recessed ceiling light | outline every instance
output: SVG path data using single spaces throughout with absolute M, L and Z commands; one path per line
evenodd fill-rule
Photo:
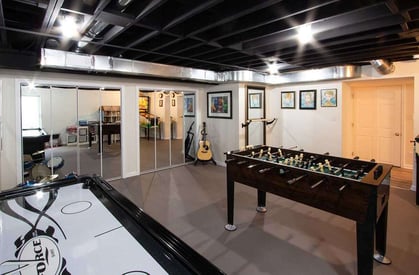
M 298 35 L 297 36 L 298 39 L 301 44 L 306 44 L 312 41 L 313 39 L 313 35 L 312 31 L 311 24 L 305 24 L 298 27 L 297 30 Z
M 278 64 L 275 62 L 272 62 L 268 63 L 268 70 L 269 74 L 277 74 L 278 72 Z
M 70 16 L 64 16 L 60 22 L 61 26 L 61 31 L 62 35 L 66 38 L 73 38 L 78 36 L 79 35 L 78 30 L 78 26 L 74 17 Z

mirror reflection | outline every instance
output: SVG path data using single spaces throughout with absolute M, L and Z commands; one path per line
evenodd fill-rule
M 181 91 L 167 90 L 140 90 L 138 96 L 138 101 L 140 136 L 140 171 L 141 173 L 163 169 L 173 166 L 184 164 L 186 156 L 185 151 L 185 138 L 186 136 L 184 122 L 184 93 Z
M 23 182 L 48 180 L 74 173 L 79 175 L 86 174 L 97 174 L 109 180 L 121 177 L 120 117 L 119 113 L 120 103 L 120 90 L 109 89 L 40 85 L 33 87 L 21 85 L 21 94 L 22 150 L 23 154 L 22 175 Z M 104 121 L 105 117 L 103 112 L 104 106 L 112 106 L 112 121 Z M 107 126 L 112 124 L 114 130 L 110 133 L 103 130 L 103 126 Z

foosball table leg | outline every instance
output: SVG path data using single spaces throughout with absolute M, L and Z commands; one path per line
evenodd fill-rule
M 381 214 L 376 225 L 376 240 L 375 244 L 376 248 L 376 252 L 374 255 L 374 260 L 382 264 L 386 264 L 387 265 L 391 264 L 391 260 L 385 256 L 386 252 L 387 229 L 387 227 L 388 205 L 388 203 L 383 209 Z
M 258 211 L 256 212 L 265 213 L 267 211 L 266 206 L 266 192 L 262 191 L 258 189 L 257 194 L 258 201 L 258 205 L 256 209 Z
M 227 182 L 227 219 L 228 224 L 224 226 L 227 231 L 233 231 L 237 229 L 237 228 L 234 224 L 233 219 L 234 221 L 234 180 L 230 180 L 228 177 Z

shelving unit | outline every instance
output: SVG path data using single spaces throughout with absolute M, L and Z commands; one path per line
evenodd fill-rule
M 71 127 L 67 127 L 67 145 L 84 145 L 89 143 L 89 127 L 87 126 L 75 126 Z
M 101 106 L 102 112 L 103 112 L 102 121 L 104 123 L 115 123 L 120 122 L 120 106 Z
M 78 144 L 80 145 L 84 145 L 89 143 L 89 130 L 88 126 L 80 126 L 78 127 L 77 128 L 78 140 Z

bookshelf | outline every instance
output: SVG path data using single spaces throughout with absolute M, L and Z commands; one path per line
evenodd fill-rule
M 120 118 L 120 106 L 101 106 L 102 114 L 102 122 L 105 123 L 119 123 L 121 119 Z

